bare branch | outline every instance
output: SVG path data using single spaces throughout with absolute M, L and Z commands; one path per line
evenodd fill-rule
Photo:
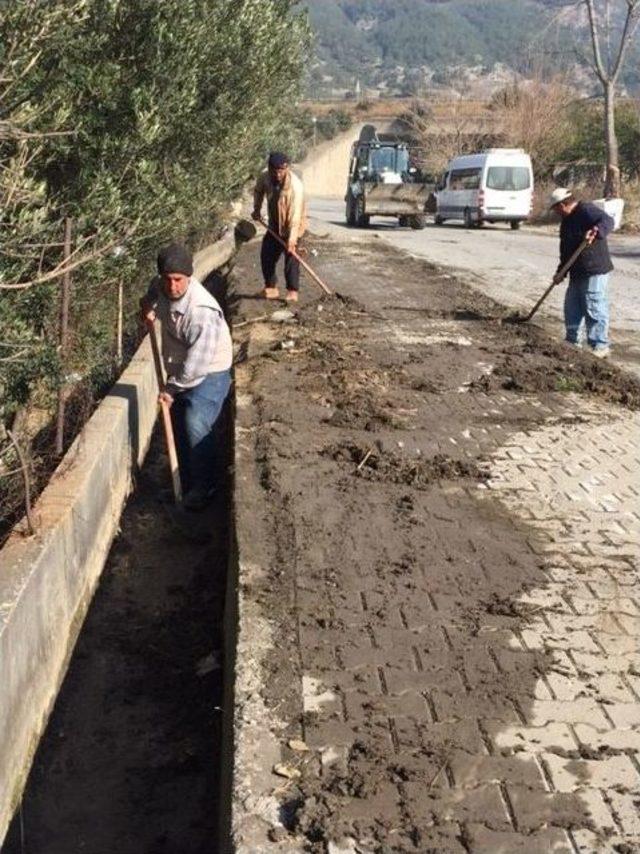
M 71 263 L 62 262 L 49 272 L 35 279 L 26 282 L 12 283 L 0 283 L 0 290 L 22 290 L 50 282 L 59 278 L 83 265 L 102 257 L 133 234 L 137 227 L 138 223 L 135 223 L 126 233 L 111 241 L 107 244 L 87 254 L 82 256 Z M 77 248 L 69 257 L 73 257 L 78 251 Z
M 25 500 L 25 507 L 28 531 L 29 535 L 33 535 L 35 531 L 31 502 L 31 484 L 28 464 L 26 456 L 23 450 L 11 430 L 7 429 L 7 434 L 16 451 L 20 465 L 24 484 Z
M 628 9 L 622 34 L 619 52 L 610 79 L 615 82 L 619 74 L 626 51 L 637 28 L 640 21 L 640 17 L 638 13 L 640 10 L 640 5 L 629 0 Z
M 603 84 L 607 81 L 607 76 L 602 59 L 599 41 L 599 36 L 597 14 L 594 5 L 594 0 L 584 0 L 587 7 L 590 25 L 590 31 L 593 49 L 596 73 Z

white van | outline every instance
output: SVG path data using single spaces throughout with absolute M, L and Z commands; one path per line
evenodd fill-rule
M 485 222 L 509 222 L 512 229 L 516 229 L 531 215 L 534 183 L 533 171 L 530 156 L 520 149 L 490 149 L 482 153 L 458 156 L 451 160 L 436 189 L 437 208 L 434 222 L 439 225 L 446 220 L 456 219 L 464 221 L 466 227 L 480 226 Z

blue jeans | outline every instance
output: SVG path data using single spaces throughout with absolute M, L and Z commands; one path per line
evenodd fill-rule
M 194 489 L 207 491 L 213 487 L 220 475 L 224 460 L 224 449 L 222 443 L 222 410 L 231 386 L 230 370 L 208 374 L 197 386 L 184 390 L 176 395 L 170 411 L 175 435 L 182 489 L 184 494 Z
M 579 343 L 580 331 L 583 319 L 585 321 L 587 342 L 591 348 L 595 350 L 607 348 L 609 345 L 608 336 L 609 314 L 607 293 L 609 274 L 576 277 L 571 279 L 565 295 L 564 310 L 566 334 L 566 341 L 575 344 Z

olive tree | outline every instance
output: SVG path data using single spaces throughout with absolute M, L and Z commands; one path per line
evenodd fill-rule
M 195 250 L 218 229 L 225 207 L 238 193 L 271 146 L 295 144 L 292 116 L 299 92 L 310 33 L 292 0 L 0 0 L 0 306 L 0 430 L 11 425 L 18 409 L 30 400 L 46 411 L 58 386 L 72 377 L 94 391 L 113 377 L 117 285 L 124 281 L 130 309 L 152 268 L 152 259 L 159 244 L 170 239 L 185 240 Z M 69 351 L 61 365 L 58 335 L 61 278 L 69 270 L 73 277 Z M 65 261 L 62 254 L 63 222 L 69 217 L 73 224 L 71 256 Z

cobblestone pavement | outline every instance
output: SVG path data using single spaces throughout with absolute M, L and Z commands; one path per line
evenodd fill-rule
M 416 316 L 391 317 L 382 308 L 401 296 L 405 306 L 425 304 L 424 285 L 418 280 L 392 282 L 370 275 L 348 280 L 349 259 L 341 258 L 321 271 L 352 286 L 349 292 L 381 312 L 376 323 L 355 333 L 369 394 L 385 383 L 367 362 L 367 354 L 384 350 L 391 364 L 402 356 L 427 378 L 437 375 L 434 352 L 445 353 L 447 389 L 420 399 L 405 391 L 405 409 L 393 411 L 412 426 L 378 433 L 333 428 L 333 438 L 358 435 L 383 455 L 395 447 L 407 456 L 453 455 L 461 461 L 482 460 L 490 479 L 446 478 L 423 491 L 335 474 L 326 459 L 327 425 L 319 423 L 327 392 L 320 384 L 332 372 L 327 366 L 307 368 L 301 384 L 294 368 L 270 358 L 239 382 L 258 407 L 243 428 L 243 445 L 252 434 L 266 499 L 278 563 L 253 601 L 266 602 L 275 645 L 290 646 L 289 663 L 299 658 L 302 716 L 293 702 L 262 697 L 281 722 L 271 724 L 284 761 L 305 770 L 301 793 L 283 801 L 288 836 L 271 827 L 272 844 L 239 846 L 241 851 L 416 852 L 468 852 L 472 854 L 640 851 L 640 605 L 638 572 L 640 531 L 639 415 L 583 395 L 469 391 L 471 380 L 491 373 L 500 330 Z M 288 579 L 295 590 L 293 627 L 278 632 L 275 603 L 288 598 Z M 302 738 L 311 751 L 301 759 L 285 747 L 291 736 Z M 314 421 L 299 401 L 306 396 L 318 402 Z M 279 335 L 262 331 L 271 354 Z M 264 668 L 264 681 L 273 680 L 278 664 Z M 243 595 L 251 600 L 256 565 Z
M 544 650 L 553 664 L 536 685 L 535 702 L 517 726 L 492 729 L 492 750 L 516 750 L 537 762 L 546 794 L 531 801 L 507 785 L 514 829 L 530 828 L 532 812 L 538 822 L 550 806 L 560 802 L 564 793 L 577 792 L 592 816 L 594 826 L 613 835 L 605 841 L 587 829 L 573 829 L 568 841 L 576 851 L 640 851 L 640 783 L 638 758 L 640 745 L 640 649 L 637 641 L 640 630 L 639 594 L 640 492 L 638 440 L 640 420 L 637 416 L 612 416 L 610 412 L 593 407 L 582 424 L 567 427 L 560 425 L 515 435 L 494 456 L 489 487 L 509 510 L 538 531 L 532 546 L 543 559 L 546 583 L 519 599 L 529 610 L 530 624 L 512 639 L 517 651 Z

